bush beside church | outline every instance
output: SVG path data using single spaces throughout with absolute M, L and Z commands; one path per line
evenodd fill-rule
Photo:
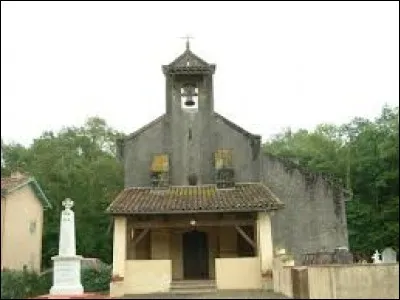
M 52 284 L 53 271 L 50 271 L 39 274 L 35 272 L 26 270 L 22 271 L 10 270 L 1 270 L 1 299 L 19 299 L 35 297 L 41 295 L 48 294 Z M 108 291 L 111 278 L 111 266 L 102 266 L 100 267 L 91 267 L 82 269 L 82 282 L 85 292 L 101 292 Z

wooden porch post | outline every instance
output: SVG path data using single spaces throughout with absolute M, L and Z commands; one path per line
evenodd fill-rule
M 124 278 L 125 268 L 126 255 L 127 225 L 127 221 L 126 217 L 122 216 L 115 216 L 114 219 L 114 225 L 113 248 L 113 270 L 112 275 L 118 275 Z
M 273 247 L 271 227 L 271 222 L 269 213 L 265 212 L 259 212 L 257 216 L 257 253 L 260 259 L 261 265 L 261 273 L 264 275 L 268 274 L 272 270 L 273 262 Z

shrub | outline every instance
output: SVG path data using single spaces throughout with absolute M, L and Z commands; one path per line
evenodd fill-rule
M 84 287 L 85 292 L 101 292 L 109 290 L 109 286 L 111 279 L 111 266 L 102 266 L 95 268 L 82 268 L 82 284 Z
M 11 271 L 5 270 L 1 272 L 1 298 L 4 299 L 16 299 L 20 297 L 23 295 L 23 287 L 24 289 L 21 273 L 16 271 Z
M 43 276 L 33 271 L 23 270 L 25 271 L 7 270 L 3 270 L 1 273 L 1 299 L 17 299 L 33 297 L 47 293 L 51 285 L 51 277 L 49 281 L 48 276 L 44 275 Z
M 31 271 L 3 270 L 1 273 L 1 299 L 17 299 L 30 298 L 49 293 L 49 291 L 52 285 L 53 277 L 53 273 L 51 269 L 41 274 Z M 99 292 L 108 291 L 111 278 L 111 266 L 102 266 L 95 268 L 92 267 L 88 268 L 83 268 L 81 271 L 81 277 L 85 292 Z

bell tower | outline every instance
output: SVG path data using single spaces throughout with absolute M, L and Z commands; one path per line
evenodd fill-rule
M 212 143 L 214 115 L 213 82 L 213 75 L 215 71 L 215 64 L 209 64 L 191 51 L 189 37 L 187 37 L 186 46 L 186 50 L 169 65 L 164 65 L 162 69 L 166 79 L 166 137 L 169 141 L 170 149 L 168 149 L 170 159 L 171 185 L 194 185 L 212 183 Z

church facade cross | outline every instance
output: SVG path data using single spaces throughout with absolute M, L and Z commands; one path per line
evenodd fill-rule
M 66 209 L 68 210 L 72 208 L 74 204 L 74 203 L 70 198 L 66 198 L 66 199 L 62 201 L 62 204 L 65 208 Z
M 190 39 L 194 39 L 192 36 L 188 35 L 185 36 L 180 38 L 182 39 L 186 39 L 186 49 L 189 50 L 190 48 Z

